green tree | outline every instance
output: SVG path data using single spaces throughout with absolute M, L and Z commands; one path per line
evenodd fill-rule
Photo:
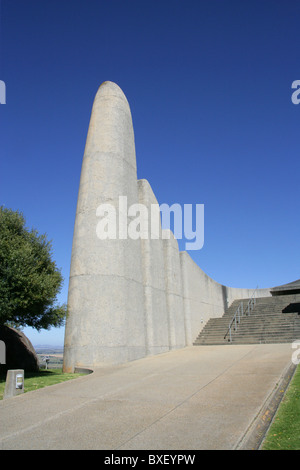
M 56 301 L 57 296 L 61 289 L 63 282 L 62 274 L 52 259 L 52 249 L 51 242 L 47 241 L 46 235 L 39 235 L 37 231 L 28 229 L 22 213 L 0 206 L 0 325 L 6 324 L 20 327 L 29 326 L 38 330 L 51 328 L 51 326 L 58 327 L 63 325 L 66 313 L 66 305 L 58 305 Z

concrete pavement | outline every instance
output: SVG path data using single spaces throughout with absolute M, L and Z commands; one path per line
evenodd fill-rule
M 0 449 L 94 449 L 117 450 L 170 450 L 235 449 L 240 447 L 246 432 L 253 428 L 257 417 L 291 365 L 292 348 L 290 344 L 198 346 L 173 351 L 116 366 L 107 366 L 97 369 L 90 375 L 32 392 L 0 402 Z

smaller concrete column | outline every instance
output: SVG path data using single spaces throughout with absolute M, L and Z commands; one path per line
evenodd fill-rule
M 18 395 L 22 393 L 24 393 L 24 370 L 20 369 L 17 369 L 13 370 L 8 370 L 7 373 L 5 389 L 3 399 L 5 399 L 13 397 Z

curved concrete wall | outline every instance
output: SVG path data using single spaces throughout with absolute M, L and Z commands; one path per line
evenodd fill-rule
M 162 230 L 160 220 L 156 227 L 149 223 L 148 215 L 154 213 L 159 216 L 159 206 L 148 180 L 137 180 L 134 135 L 130 110 L 126 97 L 117 85 L 105 81 L 98 90 L 94 102 L 83 160 L 74 230 L 68 300 L 68 313 L 65 332 L 64 371 L 71 371 L 79 367 L 94 367 L 109 363 L 120 363 L 192 344 L 209 318 L 222 316 L 228 305 L 237 298 L 249 298 L 254 290 L 229 288 L 217 283 L 203 272 L 186 252 L 179 252 L 178 244 L 171 231 Z M 97 229 L 99 221 L 99 204 L 108 204 L 119 214 L 118 227 L 120 231 L 115 239 L 99 239 Z M 127 217 L 127 208 L 121 206 L 120 196 L 126 196 L 128 207 L 134 204 L 143 204 L 140 236 L 136 239 L 125 237 L 132 217 Z M 270 290 L 266 289 L 259 292 L 259 296 L 270 296 Z
M 190 329 L 188 337 L 187 344 L 192 344 L 202 329 L 210 318 L 221 317 L 225 311 L 235 299 L 245 299 L 249 298 L 253 295 L 254 289 L 245 289 L 228 287 L 218 283 L 207 275 L 191 258 L 187 252 L 180 252 L 182 270 L 184 282 L 184 294 L 185 314 L 188 319 L 188 324 Z M 262 297 L 271 296 L 270 289 L 258 289 L 255 296 Z

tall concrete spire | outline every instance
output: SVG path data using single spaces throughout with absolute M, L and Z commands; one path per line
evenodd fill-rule
M 123 92 L 114 82 L 104 82 L 99 88 L 94 100 L 83 159 L 74 231 L 69 287 L 68 304 L 69 311 L 66 323 L 64 361 L 64 371 L 72 371 L 77 366 L 96 366 L 105 363 L 123 362 L 145 356 L 145 336 L 144 332 L 143 287 L 140 240 L 122 239 L 98 239 L 96 231 L 98 221 L 97 210 L 100 204 L 108 203 L 119 210 L 119 196 L 127 196 L 128 205 L 138 203 L 138 195 L 134 135 L 129 104 Z

